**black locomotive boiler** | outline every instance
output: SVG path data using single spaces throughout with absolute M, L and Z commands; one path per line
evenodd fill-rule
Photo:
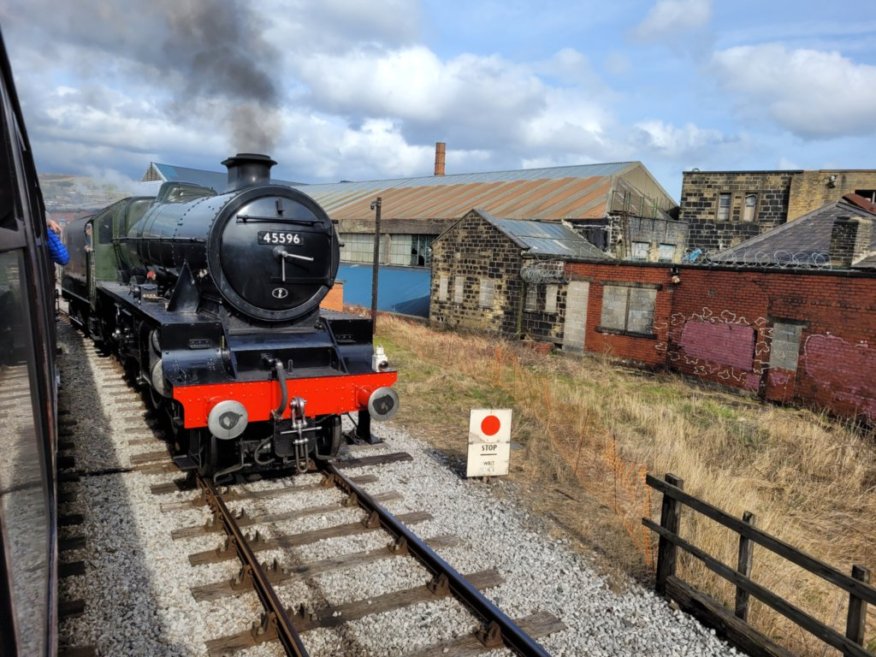
M 306 194 L 287 186 L 271 184 L 269 174 L 275 162 L 265 155 L 239 154 L 222 162 L 228 167 L 228 188 L 222 192 L 185 183 L 164 183 L 156 197 L 127 198 L 93 215 L 67 224 L 64 235 L 72 257 L 63 277 L 62 295 L 68 301 L 70 314 L 95 340 L 114 350 L 147 392 L 153 405 L 167 414 L 179 452 L 175 459 L 181 467 L 219 476 L 238 471 L 293 467 L 304 472 L 312 459 L 330 459 L 341 444 L 341 415 L 357 411 L 360 436 L 370 437 L 370 419 L 386 420 L 396 412 L 399 400 L 391 386 L 398 376 L 372 347 L 372 320 L 320 309 L 320 303 L 334 284 L 339 262 L 339 240 L 333 224 L 323 209 Z

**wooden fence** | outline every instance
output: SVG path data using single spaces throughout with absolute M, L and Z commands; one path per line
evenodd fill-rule
M 756 528 L 754 515 L 746 512 L 740 520 L 683 491 L 683 480 L 668 473 L 663 481 L 648 474 L 646 484 L 663 494 L 660 525 L 644 517 L 643 524 L 659 535 L 656 580 L 656 592 L 674 600 L 686 611 L 718 631 L 737 647 L 754 657 L 791 657 L 791 653 L 757 631 L 747 623 L 749 597 L 754 597 L 848 657 L 876 657 L 863 647 L 867 603 L 876 605 L 876 588 L 870 585 L 870 572 L 862 566 L 853 566 L 850 576 Z M 750 579 L 754 543 L 761 546 L 849 593 L 845 636 L 777 595 Z M 735 570 L 678 536 L 682 507 L 688 507 L 739 534 L 738 566 Z M 676 576 L 676 561 L 679 548 L 702 562 L 706 567 L 736 587 L 735 608 L 732 612 L 716 600 L 696 590 Z

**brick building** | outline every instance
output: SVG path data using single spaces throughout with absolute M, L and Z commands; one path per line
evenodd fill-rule
M 589 305 L 583 320 L 584 349 L 655 367 L 664 367 L 711 382 L 750 391 L 767 400 L 821 407 L 837 415 L 876 422 L 876 280 L 875 270 L 779 270 L 751 268 L 684 266 L 667 267 L 648 263 L 581 262 L 566 264 L 568 280 L 586 282 L 589 288 Z
M 579 285 L 569 285 L 564 276 L 564 263 L 582 258 L 609 259 L 606 255 L 564 224 L 495 218 L 484 210 L 474 209 L 433 241 L 430 322 L 441 325 L 489 332 L 508 337 L 525 337 L 562 344 L 564 339 L 565 318 L 568 309 L 574 317 L 585 310 L 586 298 L 581 298 Z
M 733 247 L 764 232 L 814 211 L 828 203 L 840 200 L 845 195 L 855 193 L 872 201 L 876 200 L 876 170 L 750 171 L 694 171 L 683 172 L 683 179 L 679 219 L 689 224 L 689 248 L 708 255 Z

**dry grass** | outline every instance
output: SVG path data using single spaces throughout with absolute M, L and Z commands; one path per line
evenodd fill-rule
M 660 476 L 669 471 L 685 479 L 685 490 L 739 517 L 746 510 L 756 514 L 758 526 L 847 573 L 854 562 L 876 570 L 876 442 L 826 418 L 806 411 L 763 405 L 756 400 L 693 384 L 676 376 L 621 369 L 601 359 L 538 354 L 520 345 L 490 338 L 437 331 L 390 317 L 380 318 L 378 338 L 401 373 L 399 387 L 403 402 L 398 422 L 414 428 L 446 453 L 464 459 L 469 409 L 476 407 L 513 407 L 515 416 L 512 440 L 521 447 L 512 453 L 512 477 L 530 492 L 534 511 L 547 514 L 604 557 L 605 570 L 617 569 L 641 579 L 653 568 L 655 542 L 639 521 L 644 514 L 659 520 L 659 497 L 642 484 L 645 470 Z M 761 548 L 755 548 L 753 578 L 844 634 L 847 595 Z M 689 510 L 682 515 L 682 536 L 734 567 L 738 537 Z M 754 601 L 750 621 L 780 643 L 800 654 L 823 656 L 833 651 Z M 734 589 L 686 558 L 679 573 L 732 607 Z M 865 645 L 876 651 L 876 615 L 871 608 Z

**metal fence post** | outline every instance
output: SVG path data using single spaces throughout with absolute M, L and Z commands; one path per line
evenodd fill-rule
M 676 572 L 677 549 L 675 544 L 661 536 L 658 542 L 658 557 L 656 575 L 655 589 L 659 594 L 664 595 L 666 591 L 666 580 Z M 662 501 L 660 526 L 673 534 L 678 534 L 680 520 L 681 504 L 664 492 Z M 667 483 L 678 488 L 683 489 L 684 480 L 672 474 L 667 473 L 664 478 Z
M 853 593 L 850 593 L 847 621 L 846 637 L 857 644 L 862 645 L 864 640 L 867 609 L 867 603 Z M 868 584 L 870 583 L 870 572 L 867 568 L 857 565 L 853 565 L 851 575 L 855 579 Z M 850 654 L 846 651 L 844 651 L 845 656 Z
M 752 567 L 753 549 L 754 545 L 748 537 L 740 534 L 737 571 L 746 577 L 750 577 Z M 748 611 L 749 593 L 745 591 L 737 586 L 735 600 L 735 616 L 747 622 Z M 753 513 L 746 511 L 742 517 L 743 522 L 751 526 L 755 525 L 756 518 Z

